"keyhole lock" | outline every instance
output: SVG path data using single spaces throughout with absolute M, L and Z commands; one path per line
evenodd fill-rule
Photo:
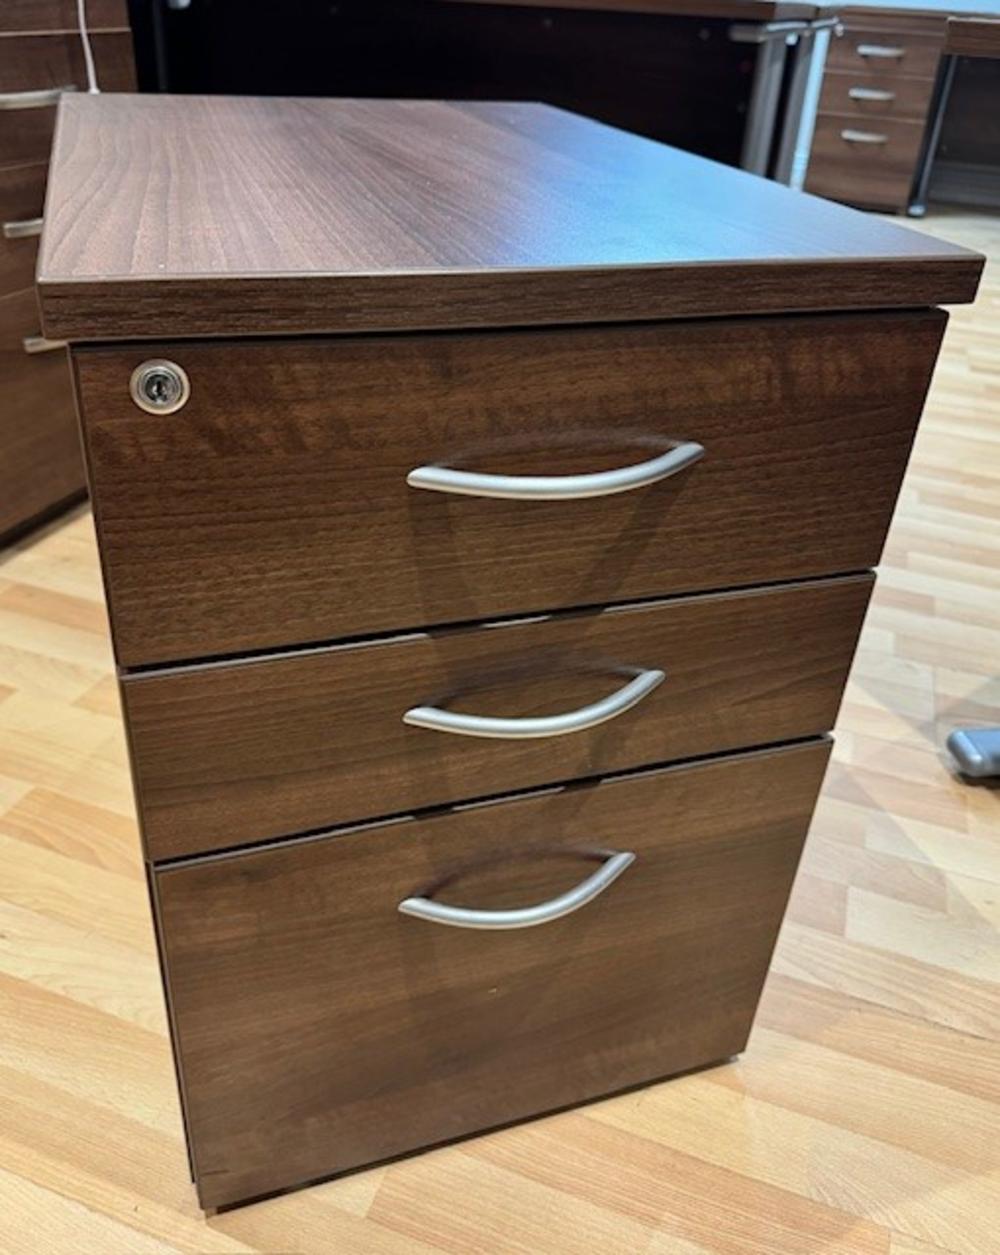
M 172 414 L 184 406 L 190 395 L 190 381 L 184 369 L 175 363 L 161 359 L 153 359 L 142 363 L 132 373 L 130 381 L 130 394 L 136 405 L 146 412 L 161 415 Z

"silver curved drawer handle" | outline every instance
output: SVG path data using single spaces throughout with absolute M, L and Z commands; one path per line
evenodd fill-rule
M 704 447 L 696 442 L 681 442 L 666 453 L 648 461 L 610 471 L 590 474 L 557 476 L 513 476 L 476 473 L 429 465 L 416 468 L 406 476 L 410 487 L 470 496 L 525 500 L 567 500 L 604 496 L 647 486 L 673 475 L 700 459 L 705 453 Z
M 455 927 L 483 930 L 521 929 L 548 923 L 574 912 L 592 901 L 613 883 L 637 857 L 631 852 L 610 853 L 602 866 L 588 878 L 570 890 L 548 901 L 530 907 L 495 911 L 482 910 L 446 905 L 424 897 L 410 897 L 399 903 L 398 911 L 405 915 Z
M 0 110 L 20 110 L 53 106 L 57 104 L 61 95 L 68 92 L 73 92 L 77 90 L 74 85 L 67 85 L 51 88 L 16 92 L 0 93 Z
M 404 713 L 403 722 L 411 726 L 475 737 L 501 739 L 525 739 L 555 737 L 586 730 L 622 714 L 634 706 L 663 682 L 665 676 L 663 670 L 644 670 L 622 688 L 604 699 L 573 711 L 551 716 L 520 718 L 501 718 L 472 715 L 429 706 L 414 707 Z
M 847 128 L 840 131 L 840 135 L 843 140 L 853 143 L 880 145 L 888 143 L 888 136 L 883 133 L 869 132 Z
M 4 239 L 19 239 L 40 236 L 43 225 L 43 218 L 39 217 L 30 219 L 9 221 L 4 223 L 2 228 Z
M 893 91 L 855 86 L 849 89 L 848 94 L 850 99 L 861 101 L 882 102 L 890 102 L 896 98 L 896 93 Z
M 904 47 L 872 44 L 858 44 L 856 50 L 859 56 L 880 59 L 901 59 L 905 52 Z
M 23 338 L 23 349 L 28 354 L 41 354 L 67 348 L 67 341 L 49 339 L 39 335 Z

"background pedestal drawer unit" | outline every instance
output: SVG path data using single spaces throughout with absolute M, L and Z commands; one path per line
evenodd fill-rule
M 982 260 L 971 253 L 541 105 L 152 97 L 67 98 L 61 105 L 39 276 L 46 333 L 70 341 L 194 1178 L 205 1206 L 225 1205 L 728 1058 L 744 1048 L 821 779 L 833 724 L 946 320 L 935 304 L 972 300 Z
M 75 0 L 1 0 L 0 5 L 0 544 L 82 495 L 85 483 L 71 378 L 64 344 L 40 335 L 34 278 L 56 104 L 62 93 L 87 89 L 87 74 Z M 126 0 L 90 0 L 88 7 L 96 79 L 104 91 L 134 90 L 136 82 Z

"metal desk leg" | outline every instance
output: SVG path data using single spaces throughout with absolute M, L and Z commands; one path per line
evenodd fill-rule
M 956 729 L 947 738 L 947 747 L 962 774 L 977 778 L 1000 777 L 1000 727 L 987 729 L 979 728 Z
M 808 25 L 803 22 L 777 22 L 764 24 L 736 24 L 730 27 L 730 38 L 736 42 L 757 44 L 758 48 L 740 163 L 743 169 L 762 175 L 768 174 L 788 47 Z
M 792 73 L 773 176 L 775 180 L 798 190 L 804 186 L 818 109 L 826 58 L 831 35 L 837 24 L 837 19 L 827 19 L 812 23 L 798 36 Z
M 926 131 L 915 183 L 908 212 L 910 216 L 921 217 L 925 214 L 928 188 L 944 118 L 954 79 L 958 58 L 953 55 L 944 55 L 942 60 L 932 106 L 930 123 Z

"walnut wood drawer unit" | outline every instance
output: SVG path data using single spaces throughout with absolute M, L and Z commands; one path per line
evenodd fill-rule
M 909 15 L 873 14 L 847 11 L 843 36 L 830 42 L 806 179 L 806 190 L 861 206 L 902 211 L 908 209 L 924 143 L 927 117 L 934 91 L 944 38 L 944 19 Z
M 733 1055 L 743 1050 L 830 747 L 821 743 L 566 788 L 560 791 L 160 870 L 155 882 L 188 1117 L 204 1203 L 217 1206 L 568 1104 Z M 559 899 L 628 855 L 635 857 L 615 881 L 576 912 L 557 917 Z M 536 928 L 490 928 L 526 904 L 554 917 Z M 475 927 L 450 926 L 419 915 L 428 902 L 445 919 L 476 923 Z
M 946 320 L 936 304 L 972 299 L 982 259 L 828 203 L 545 107 L 522 105 L 66 96 L 61 107 L 38 271 L 46 335 L 69 339 L 194 1176 L 204 1205 L 221 1206 L 730 1057 L 744 1047 L 829 750 L 828 741 Z

